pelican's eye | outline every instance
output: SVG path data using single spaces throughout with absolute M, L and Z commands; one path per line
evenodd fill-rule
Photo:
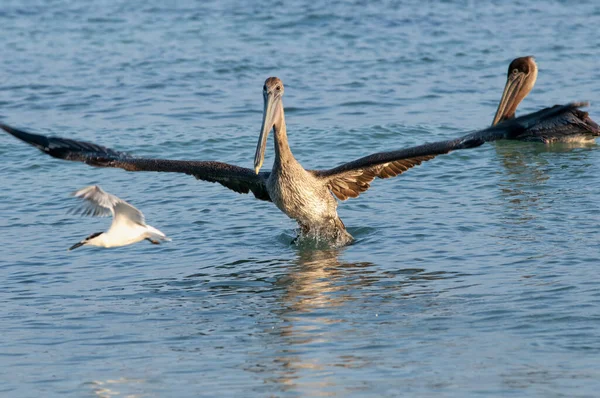
M 514 68 L 512 72 L 513 74 L 514 75 L 515 75 L 519 73 L 519 70 L 515 68 L 515 70 Z
M 276 90 L 279 91 L 281 90 L 281 86 L 277 85 L 279 86 L 276 86 Z

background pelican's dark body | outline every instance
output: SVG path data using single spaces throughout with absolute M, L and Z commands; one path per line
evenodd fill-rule
M 131 395 L 169 397 L 234 395 L 291 397 L 325 395 L 446 397 L 596 396 L 598 392 L 599 321 L 598 242 L 600 183 L 600 151 L 596 146 L 575 148 L 518 142 L 489 145 L 436 158 L 392 180 L 375 182 L 372 190 L 339 206 L 339 215 L 358 243 L 339 251 L 318 251 L 289 247 L 297 226 L 270 203 L 183 175 L 98 169 L 50 158 L 3 133 L 0 137 L 0 337 L 0 397 Z M 517 115 L 572 100 L 591 100 L 590 115 L 600 115 L 596 2 L 470 2 L 283 2 L 179 1 L 143 1 L 5 0 L 0 10 L 0 121 L 38 132 L 103 144 L 141 156 L 180 159 L 216 159 L 252 169 L 262 110 L 261 91 L 265 77 L 277 75 L 286 83 L 286 121 L 295 157 L 308 168 L 327 168 L 369 153 L 452 138 L 459 133 L 491 124 L 512 58 L 533 54 L 541 67 L 535 89 L 519 107 Z M 64 250 L 91 232 L 104 230 L 109 220 L 72 217 L 68 192 L 93 183 L 135 199 L 150 221 L 174 239 L 169 245 L 142 244 L 110 250 Z M 264 165 L 272 166 L 273 150 L 268 150 Z
M 541 120 L 527 131 L 514 134 L 509 134 L 508 138 L 510 139 L 528 142 L 540 142 L 545 144 L 564 143 L 593 143 L 600 134 L 600 127 L 590 117 L 588 112 L 574 109 L 570 111 L 545 120 Z M 538 76 L 538 68 L 534 58 L 529 56 L 515 58 L 509 65 L 506 84 L 495 115 L 492 125 L 514 118 L 517 108 L 534 87 Z

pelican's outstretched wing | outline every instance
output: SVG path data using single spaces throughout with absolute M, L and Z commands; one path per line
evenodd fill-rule
M 368 189 L 374 177 L 385 178 L 395 176 L 438 155 L 448 153 L 454 150 L 478 147 L 485 142 L 507 138 L 522 134 L 543 120 L 551 120 L 588 103 L 574 103 L 567 105 L 553 107 L 501 123 L 495 126 L 452 140 L 433 143 L 396 151 L 377 153 L 337 167 L 333 169 L 312 172 L 316 177 L 324 179 L 334 194 L 342 200 L 357 196 Z M 265 184 L 270 173 L 264 172 L 256 174 L 250 169 L 219 162 L 207 161 L 189 161 L 135 158 L 128 154 L 90 143 L 55 137 L 48 137 L 29 133 L 0 124 L 0 128 L 54 157 L 68 160 L 79 161 L 95 166 L 120 168 L 130 171 L 148 171 L 184 173 L 209 182 L 217 182 L 232 190 L 241 193 L 252 192 L 258 199 L 271 201 Z
M 253 192 L 256 198 L 267 201 L 271 200 L 266 188 L 266 180 L 270 172 L 262 172 L 257 175 L 253 170 L 219 162 L 209 161 L 192 161 L 136 158 L 126 153 L 117 151 L 96 144 L 57 137 L 49 137 L 25 132 L 0 123 L 0 128 L 23 141 L 54 157 L 67 160 L 83 162 L 92 166 L 121 168 L 130 171 L 150 171 L 183 173 L 194 176 L 199 179 L 211 182 L 216 182 L 238 193 L 246 193 Z
M 442 154 L 446 154 L 453 150 L 480 147 L 485 141 L 477 139 L 459 139 L 426 144 L 410 148 L 395 151 L 376 153 L 328 170 L 312 170 L 313 175 L 325 181 L 334 195 L 341 200 L 357 197 L 361 193 L 369 189 L 371 183 L 376 177 L 381 178 L 395 177 L 411 168 Z
M 542 121 L 551 120 L 561 117 L 588 103 L 573 103 L 568 105 L 547 108 L 537 112 L 506 121 L 495 126 L 466 135 L 457 139 L 426 144 L 401 150 L 373 154 L 328 170 L 315 170 L 311 171 L 316 177 L 325 181 L 334 195 L 341 200 L 345 200 L 351 197 L 355 197 L 370 188 L 370 183 L 376 178 L 387 178 L 396 176 L 411 168 L 442 154 L 446 154 L 454 150 L 474 148 L 486 142 L 502 139 L 521 134 Z

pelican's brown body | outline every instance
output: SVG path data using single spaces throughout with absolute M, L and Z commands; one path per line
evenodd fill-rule
M 284 91 L 283 84 L 279 78 L 271 77 L 265 83 L 265 116 L 255 160 L 255 172 L 262 166 L 267 136 L 272 127 L 274 134 L 275 160 L 272 169 L 266 182 L 267 191 L 274 204 L 289 217 L 297 221 L 303 233 L 335 241 L 340 244 L 346 244 L 352 241 L 351 235 L 347 233 L 344 225 L 337 213 L 337 202 L 326 182 L 319 178 L 311 171 L 305 170 L 292 154 L 288 141 L 283 107 L 281 97 Z M 270 102 L 269 98 L 273 98 L 274 104 Z
M 310 172 L 305 170 L 294 158 L 285 162 L 286 166 L 282 168 L 280 162 L 275 163 L 266 184 L 269 195 L 276 206 L 289 217 L 297 221 L 305 235 L 309 234 L 327 239 L 331 239 L 343 244 L 350 242 L 352 238 L 346 231 L 343 223 L 337 215 L 337 201 L 327 186 L 323 184 Z

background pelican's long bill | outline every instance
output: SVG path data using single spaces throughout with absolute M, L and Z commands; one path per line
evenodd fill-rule
M 524 80 L 524 76 L 522 73 L 518 73 L 517 75 L 509 77 L 506 84 L 494 119 L 492 125 L 499 123 L 506 111 L 513 103 L 517 94 L 518 94 L 521 85 Z

